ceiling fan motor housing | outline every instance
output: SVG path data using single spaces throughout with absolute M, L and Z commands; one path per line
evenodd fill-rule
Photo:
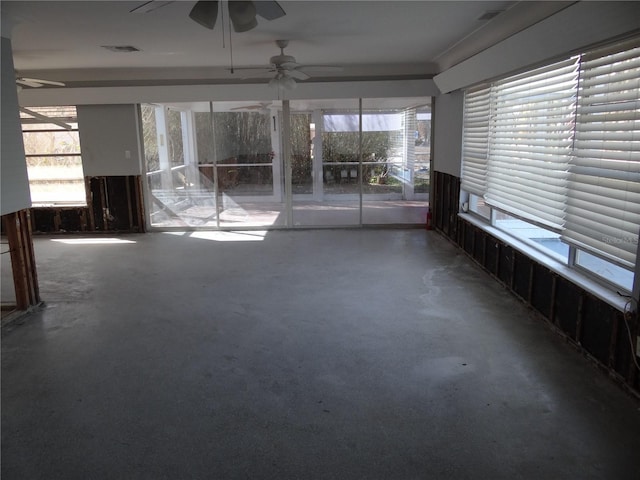
M 281 55 L 272 56 L 270 59 L 270 63 L 274 64 L 275 65 L 282 65 L 288 63 L 296 63 L 296 61 L 294 57 L 289 55 L 279 54 Z

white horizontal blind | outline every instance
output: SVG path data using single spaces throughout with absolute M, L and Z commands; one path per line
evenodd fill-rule
M 490 125 L 486 200 L 489 205 L 558 232 L 563 228 L 568 169 L 574 126 L 578 71 L 578 56 L 557 63 L 497 82 L 492 86 L 491 93 L 492 112 Z
M 465 91 L 464 107 L 463 130 L 462 172 L 461 187 L 466 191 L 480 196 L 484 196 L 486 189 L 487 158 L 489 135 L 490 103 L 490 85 L 485 85 Z
M 635 266 L 640 218 L 640 40 L 636 39 L 633 44 L 618 45 L 616 49 L 600 50 L 583 56 L 580 74 L 575 146 L 571 161 L 566 212 L 566 224 L 562 239 L 626 267 Z

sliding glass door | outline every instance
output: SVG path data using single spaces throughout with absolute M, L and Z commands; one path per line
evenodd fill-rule
M 404 225 L 425 224 L 429 186 L 431 114 L 428 97 L 421 98 L 302 100 L 259 102 L 240 101 L 153 105 L 141 105 L 142 131 L 145 154 L 147 208 L 150 226 L 162 229 L 179 228 L 241 229 L 275 227 L 321 227 L 395 224 Z

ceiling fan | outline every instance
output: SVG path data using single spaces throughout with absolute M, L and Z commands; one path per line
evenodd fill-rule
M 260 102 L 262 103 L 241 106 L 233 108 L 231 108 L 231 111 L 244 111 L 265 112 L 269 113 L 269 107 L 271 107 L 274 102 Z
M 296 80 L 306 80 L 312 77 L 309 73 L 335 72 L 342 71 L 342 67 L 334 66 L 315 66 L 298 64 L 296 60 L 293 56 L 284 54 L 284 49 L 288 46 L 289 40 L 276 40 L 276 44 L 280 50 L 280 54 L 271 57 L 269 61 L 270 65 L 263 67 L 241 67 L 233 69 L 245 72 L 244 78 L 253 77 L 263 77 L 267 75 L 274 75 L 269 82 L 269 86 L 290 90 L 296 88 Z M 256 74 L 251 74 L 252 70 Z
M 257 15 L 267 20 L 274 20 L 287 14 L 285 12 L 276 0 L 259 0 L 255 1 L 245 0 L 227 0 L 227 6 L 230 20 L 233 26 L 234 32 L 243 32 L 251 30 L 257 26 L 256 14 Z M 198 0 L 190 12 L 189 17 L 197 23 L 209 29 L 213 29 L 215 25 L 222 0 Z M 137 12 L 149 13 L 176 1 L 163 1 L 149 0 L 139 5 L 130 11 L 130 13 Z
M 32 88 L 39 88 L 47 85 L 63 87 L 66 85 L 61 82 L 41 79 L 21 77 L 16 74 L 16 83 L 20 89 L 25 86 Z

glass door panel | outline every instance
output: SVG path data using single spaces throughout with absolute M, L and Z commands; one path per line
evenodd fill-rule
M 218 193 L 220 226 L 225 228 L 285 225 L 286 217 L 284 213 L 279 175 L 274 175 L 274 164 L 280 161 L 277 119 L 280 106 L 275 103 L 227 102 L 213 102 L 214 135 L 216 164 L 215 178 L 218 183 Z
M 339 100 L 301 100 L 291 101 L 292 185 L 293 198 L 292 203 L 293 226 L 329 226 L 360 225 L 359 146 L 359 103 L 357 99 Z
M 421 224 L 425 222 L 427 212 L 429 168 L 430 97 L 412 98 L 363 99 L 363 210 L 362 214 L 363 224 L 377 225 L 386 224 Z
M 206 146 L 211 145 L 211 128 L 208 101 L 195 104 L 150 105 L 141 105 L 142 126 L 147 186 L 147 207 L 151 226 L 160 228 L 181 227 L 215 227 L 217 223 L 213 181 L 200 164 L 206 163 L 201 159 L 211 155 Z

